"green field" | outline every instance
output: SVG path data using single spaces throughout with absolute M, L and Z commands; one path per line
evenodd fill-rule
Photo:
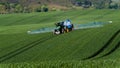
M 0 15 L 0 68 L 120 68 L 120 40 L 120 10 L 96 10 L 90 9 L 88 10 L 75 10 L 63 11 L 51 12 L 31 13 L 10 14 L 6 14 Z M 49 27 L 54 26 L 54 23 L 70 18 L 73 24 L 80 24 L 92 22 L 104 22 L 113 21 L 113 23 L 104 25 L 103 27 L 86 29 L 80 30 L 76 30 L 69 33 L 67 33 L 60 35 L 53 35 L 52 32 L 39 34 L 27 34 L 28 29 L 29 30 L 33 30 L 38 29 L 44 27 Z

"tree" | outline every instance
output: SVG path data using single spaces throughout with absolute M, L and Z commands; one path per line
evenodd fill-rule
M 5 7 L 5 8 L 8 13 L 10 12 L 10 3 L 6 2 L 4 3 Z
M 23 7 L 19 4 L 18 3 L 15 7 L 15 11 L 16 13 L 20 13 L 23 12 Z
M 113 1 L 111 2 L 116 4 L 117 9 L 120 9 L 120 0 L 111 0 Z
M 119 5 L 118 7 L 118 4 L 113 2 L 113 3 L 110 4 L 109 8 L 112 9 L 118 9 Z
M 23 12 L 27 13 L 25 12 L 30 12 L 29 5 L 31 4 L 31 0 L 19 0 L 19 3 L 23 9 Z
M 96 9 L 102 9 L 110 7 L 109 6 L 109 4 L 111 0 L 91 0 L 91 1 L 93 5 Z
M 2 4 L 0 4 L 0 14 L 2 14 L 6 13 L 5 8 L 6 7 Z
M 16 5 L 12 3 L 10 3 L 10 13 L 14 13 L 15 11 L 15 9 Z
M 85 0 L 84 3 L 84 8 L 89 8 L 91 5 L 92 7 L 92 5 L 91 1 L 87 0 Z
M 42 5 L 41 7 L 41 11 L 46 12 L 48 12 L 48 7 L 46 5 Z

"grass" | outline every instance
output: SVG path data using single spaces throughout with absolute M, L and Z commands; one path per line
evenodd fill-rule
M 89 10 L 80 10 L 72 11 L 74 10 L 65 11 L 51 12 L 43 13 L 39 13 L 19 14 L 12 14 L 0 15 L 0 64 L 1 62 L 0 67 L 7 68 L 20 68 L 25 67 L 30 68 L 63 68 L 97 68 L 119 68 L 119 56 L 120 58 L 119 52 L 120 52 L 119 48 L 120 36 L 120 31 L 119 33 L 120 27 L 119 18 L 120 10 L 95 10 L 91 9 Z M 67 19 L 67 18 L 71 19 L 73 24 L 87 23 L 97 21 L 105 22 L 112 21 L 114 22 L 111 24 L 107 24 L 102 27 L 89 29 L 77 30 L 71 32 L 56 36 L 57 35 L 52 35 L 52 33 L 47 33 L 30 35 L 26 33 L 28 30 L 32 30 L 44 27 L 54 26 L 54 23 L 63 20 Z
M 1 64 L 1 67 L 6 68 L 97 68 L 95 67 L 99 68 L 103 67 L 101 68 L 111 68 L 109 67 L 114 68 L 120 68 L 118 67 L 120 63 L 116 61 L 110 60 L 102 60 L 96 61 L 92 60 L 94 61 L 85 61 L 87 62 L 81 61 L 51 61 L 53 62 L 49 61 L 41 62 L 37 63 L 33 62 L 29 63 L 20 63 L 10 64 L 12 63 L 6 64 Z

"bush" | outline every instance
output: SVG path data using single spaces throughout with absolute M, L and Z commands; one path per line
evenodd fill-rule
M 24 7 L 23 9 L 23 13 L 30 13 L 31 12 L 29 7 Z
M 39 12 L 48 12 L 48 7 L 44 5 L 42 6 L 41 6 L 35 9 L 37 10 L 34 11 Z
M 109 7 L 109 9 L 118 9 L 118 4 L 116 3 L 111 3 Z
M 46 6 L 44 9 L 43 7 L 43 12 L 48 12 L 48 8 Z
M 41 7 L 38 8 L 37 7 L 35 11 L 37 12 L 41 12 Z
M 48 7 L 46 5 L 42 5 L 41 7 L 41 11 L 44 12 L 48 12 Z

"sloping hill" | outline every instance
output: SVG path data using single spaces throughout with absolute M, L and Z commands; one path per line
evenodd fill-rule
M 92 68 L 97 67 L 102 68 L 100 67 L 106 68 L 107 67 L 111 68 L 115 66 L 120 68 L 119 64 L 119 56 L 120 58 L 119 52 L 120 52 L 119 48 L 120 44 L 120 29 L 119 24 L 120 26 L 119 19 L 119 10 L 80 10 L 72 11 L 74 10 L 70 10 L 68 11 L 51 12 L 45 13 L 41 13 L 21 14 L 16 14 L 0 15 L 0 21 L 1 19 L 0 26 L 0 53 L 0 61 L 3 65 L 0 66 L 7 66 L 3 64 L 7 64 L 9 68 L 9 66 L 17 67 L 18 66 L 25 66 L 29 68 L 32 65 L 37 67 L 41 66 L 45 68 L 46 67 L 69 67 L 73 68 L 80 67 L 90 67 Z M 27 30 L 32 30 L 37 29 L 42 27 L 53 26 L 54 23 L 63 20 L 67 19 L 67 18 L 71 19 L 74 24 L 79 23 L 86 23 L 96 21 L 106 22 L 110 20 L 114 22 L 111 24 L 107 24 L 102 27 L 98 28 L 87 29 L 81 30 L 76 30 L 72 32 L 56 36 L 51 33 L 38 34 L 32 35 L 26 34 Z

